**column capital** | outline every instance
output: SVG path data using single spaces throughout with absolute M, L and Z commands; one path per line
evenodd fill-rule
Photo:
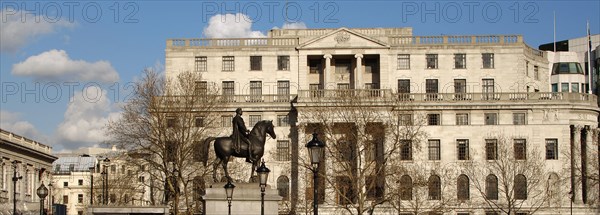
M 333 58 L 332 57 L 332 55 L 330 54 L 326 54 L 325 53 L 324 58 L 329 59 Z
M 363 58 L 363 54 L 355 54 L 355 56 L 353 57 L 358 58 Z

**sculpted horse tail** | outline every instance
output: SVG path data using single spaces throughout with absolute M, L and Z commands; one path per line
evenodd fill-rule
M 203 165 L 205 168 L 208 164 L 209 156 L 210 142 L 214 141 L 217 138 L 215 137 L 208 137 L 203 141 L 201 147 L 203 159 L 202 160 Z

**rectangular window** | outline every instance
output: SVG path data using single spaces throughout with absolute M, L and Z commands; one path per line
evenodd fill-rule
M 438 69 L 438 54 L 426 54 L 426 68 L 429 69 Z
M 579 83 L 571 83 L 571 92 L 575 93 L 579 93 Z
M 466 139 L 458 139 L 457 142 L 457 150 L 458 160 L 469 160 L 469 141 Z
M 249 115 L 249 125 L 252 126 L 253 126 L 258 122 L 262 120 L 262 116 L 260 115 Z
M 289 102 L 290 98 L 290 82 L 288 81 L 278 81 L 277 84 L 277 102 Z
M 400 70 L 406 70 L 410 69 L 410 54 L 398 54 L 397 57 L 397 69 Z
M 398 93 L 410 93 L 410 80 L 408 79 L 399 79 L 398 82 Z
M 81 186 L 83 185 L 83 180 L 81 179 L 78 180 L 78 185 Z
M 549 160 L 557 160 L 558 158 L 558 140 L 556 139 L 546 139 L 546 159 Z
M 235 95 L 235 86 L 234 81 L 223 81 L 222 84 L 223 95 Z
M 561 92 L 569 92 L 569 83 L 561 83 Z
M 261 102 L 262 100 L 262 82 L 260 81 L 250 81 L 250 98 L 252 102 Z
M 81 203 L 79 204 L 83 203 L 83 194 L 78 194 L 78 203 Z
M 340 74 L 346 74 L 350 73 L 351 63 L 352 62 L 348 59 L 335 59 L 335 73 Z
M 457 113 L 456 116 L 456 125 L 469 125 L 469 114 L 465 113 Z
M 365 73 L 379 73 L 379 68 L 378 59 L 376 58 L 366 58 L 364 59 L 365 65 Z
M 235 96 L 234 98 L 235 92 L 235 82 L 233 81 L 223 81 L 222 84 L 222 88 L 223 100 L 226 101 L 232 102 L 235 101 Z
M 517 160 L 525 160 L 526 158 L 526 140 L 524 139 L 515 139 L 514 142 L 514 158 Z
M 204 95 L 208 93 L 208 83 L 205 81 L 199 81 L 195 82 L 195 90 L 198 95 Z
M 539 66 L 534 66 L 534 74 L 535 80 L 539 80 L 540 79 L 539 74 Z
M 400 160 L 412 160 L 412 141 L 410 140 L 401 140 L 400 143 Z
M 485 142 L 486 156 L 486 160 L 496 160 L 497 158 L 497 139 L 486 139 Z
M 232 127 L 232 121 L 231 116 L 230 116 L 225 115 L 221 116 L 221 127 Z
M 223 56 L 222 59 L 222 71 L 234 71 L 235 69 L 235 60 L 234 56 Z
M 526 76 L 529 77 L 530 77 L 529 70 L 529 61 L 525 61 L 525 68 Z
M 454 54 L 454 69 L 466 69 L 466 54 L 462 53 L 458 54 Z
M 413 121 L 412 114 L 401 114 L 399 115 L 398 124 L 401 126 L 408 126 L 413 125 Z
M 426 79 L 426 99 L 430 100 L 433 99 L 437 99 L 438 97 L 438 79 Z
M 313 74 L 317 74 L 322 72 L 322 60 L 320 59 L 310 59 L 309 62 L 309 73 Z
M 284 71 L 289 71 L 290 69 L 290 56 L 278 56 L 277 59 L 277 66 L 278 64 L 277 70 Z
M 429 160 L 440 160 L 441 158 L 440 140 L 438 139 L 432 139 L 428 140 L 428 154 Z
M 558 84 L 556 83 L 552 84 L 551 85 L 552 92 L 558 92 Z
M 68 195 L 63 195 L 63 204 L 68 204 L 69 202 L 69 200 Z
M 345 205 L 354 203 L 355 199 L 354 191 L 353 186 L 354 188 L 352 181 L 349 177 L 345 176 L 336 176 L 336 187 L 340 192 L 337 193 L 337 201 L 336 201 L 338 205 Z
M 262 70 L 262 56 L 250 56 L 250 70 L 254 71 L 258 71 Z
M 494 67 L 494 54 L 492 53 L 483 53 L 482 56 L 482 61 L 483 65 L 482 65 L 484 69 L 493 69 Z
M 289 117 L 286 113 L 286 115 L 277 115 L 277 126 L 280 127 L 288 127 L 290 126 L 289 121 Z
M 454 79 L 454 90 L 456 94 L 465 94 L 466 92 L 466 79 Z
M 68 184 L 70 183 L 67 182 L 63 182 L 63 187 L 68 187 L 69 185 Z
M 427 114 L 427 119 L 428 125 L 441 125 L 441 121 L 440 114 Z
M 196 118 L 195 116 L 194 125 L 196 127 L 204 127 L 204 117 L 198 116 Z
M 278 140 L 277 143 L 277 160 L 280 161 L 288 161 L 290 160 L 289 145 L 289 140 Z
M 203 72 L 207 71 L 207 57 L 205 56 L 196 56 L 195 59 L 195 71 L 198 72 Z
M 497 113 L 484 113 L 485 123 L 483 124 L 488 125 L 496 125 L 498 124 L 497 117 Z
M 487 100 L 491 100 L 495 99 L 495 95 L 494 94 L 495 88 L 494 79 L 482 79 L 482 88 L 483 98 L 481 99 Z
M 527 122 L 526 118 L 526 114 L 524 113 L 513 113 L 513 124 L 516 125 L 525 125 Z

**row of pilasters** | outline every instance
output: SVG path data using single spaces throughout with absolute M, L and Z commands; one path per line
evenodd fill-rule
M 571 125 L 570 161 L 571 181 L 571 199 L 575 204 L 587 203 L 591 196 L 595 192 L 590 189 L 599 189 L 596 187 L 591 187 L 588 178 L 591 174 L 590 162 L 594 160 L 592 157 L 594 153 L 591 153 L 592 140 L 593 136 L 597 137 L 598 131 L 597 129 L 592 129 L 588 126 L 575 125 Z
M 334 57 L 330 54 L 326 54 L 322 57 L 325 59 L 325 65 L 323 79 L 323 85 L 324 89 L 335 89 L 336 87 L 337 82 L 335 81 L 334 72 L 332 71 L 331 64 L 331 59 Z M 361 89 L 363 84 L 362 79 L 363 81 L 362 72 L 362 64 L 363 54 L 355 54 L 354 57 L 356 61 L 356 66 L 354 70 L 353 69 L 354 84 L 353 89 Z

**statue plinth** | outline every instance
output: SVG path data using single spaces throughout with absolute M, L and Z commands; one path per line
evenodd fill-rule
M 261 193 L 259 183 L 235 183 L 235 184 L 231 205 L 231 214 L 261 215 Z M 225 183 L 216 183 L 212 185 L 212 187 L 206 189 L 206 194 L 202 197 L 205 201 L 205 210 L 207 215 L 228 215 L 228 203 L 224 187 Z M 271 189 L 269 185 L 265 190 L 264 203 L 264 210 L 266 215 L 278 215 L 278 203 L 282 198 L 278 193 L 276 189 Z

